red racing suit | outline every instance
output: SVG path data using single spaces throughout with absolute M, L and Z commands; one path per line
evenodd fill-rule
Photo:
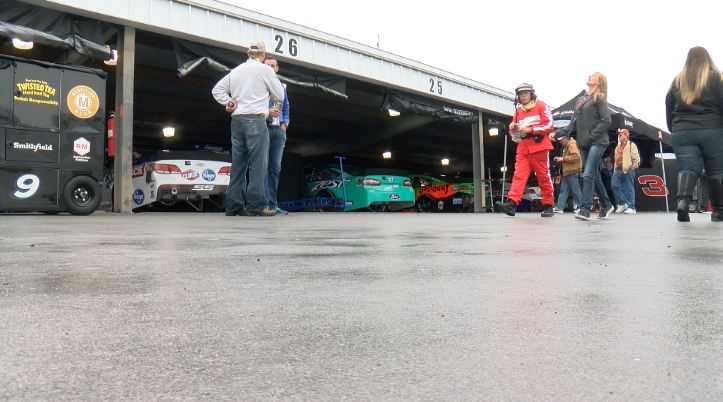
M 554 206 L 554 192 L 549 171 L 549 152 L 553 147 L 548 135 L 554 130 L 552 115 L 548 106 L 541 101 L 537 101 L 528 111 L 521 105 L 516 111 L 512 122 L 520 127 L 532 127 L 533 133 L 529 134 L 518 144 L 516 153 L 515 170 L 510 190 L 507 197 L 517 205 L 520 201 L 526 184 L 530 175 L 534 170 L 542 195 L 542 203 L 546 206 Z M 534 141 L 535 136 L 542 137 L 539 142 Z

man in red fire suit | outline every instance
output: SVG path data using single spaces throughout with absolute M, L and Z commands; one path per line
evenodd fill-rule
M 518 144 L 516 153 L 515 170 L 510 190 L 505 202 L 495 201 L 495 207 L 509 216 L 514 216 L 530 174 L 534 171 L 542 194 L 543 211 L 541 217 L 553 217 L 554 193 L 549 171 L 549 151 L 554 149 L 548 136 L 554 129 L 551 111 L 547 105 L 537 99 L 533 86 L 529 84 L 524 83 L 517 86 L 515 90 L 517 107 L 512 122 L 509 126 L 509 136 Z

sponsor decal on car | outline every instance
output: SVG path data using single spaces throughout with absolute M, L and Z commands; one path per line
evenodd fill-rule
M 195 184 L 197 185 L 193 185 L 192 190 L 195 191 L 209 191 L 213 190 L 215 186 L 211 184 Z
M 144 175 L 145 167 L 146 166 L 144 163 L 143 165 L 139 165 L 133 166 L 133 171 L 132 176 L 133 178 L 138 177 L 140 177 Z
M 84 138 L 85 137 L 80 137 L 75 140 L 73 144 L 73 149 L 75 154 L 73 157 L 76 162 L 88 162 L 90 158 L 89 154 L 90 152 L 90 148 L 91 142 Z
M 394 194 L 390 194 L 389 197 L 390 200 L 398 200 L 400 197 L 400 195 L 395 193 Z
M 342 184 L 342 180 L 323 180 L 325 181 L 320 181 L 315 183 L 315 185 L 312 189 L 311 191 L 314 191 L 322 189 L 336 188 L 340 188 Z
M 215 180 L 216 176 L 215 172 L 211 169 L 206 169 L 202 172 L 202 176 L 203 180 L 210 182 Z
M 181 177 L 187 180 L 192 181 L 197 179 L 201 176 L 200 175 L 197 171 L 190 169 L 183 172 L 182 171 Z
M 140 205 L 144 202 L 145 196 L 144 192 L 140 189 L 136 189 L 133 194 L 133 200 L 136 205 Z

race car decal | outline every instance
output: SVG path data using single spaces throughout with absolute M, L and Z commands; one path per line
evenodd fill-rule
M 339 180 L 327 180 L 316 182 L 314 186 L 311 190 L 312 192 L 317 190 L 335 188 L 339 188 L 342 186 L 342 182 L 339 178 Z
M 132 177 L 134 178 L 143 176 L 145 171 L 145 166 L 148 164 L 141 164 L 143 165 L 139 165 L 133 166 L 133 170 Z
M 436 185 L 426 186 L 419 188 L 419 195 L 428 195 L 432 197 L 437 199 L 441 198 L 445 198 L 452 195 L 454 192 L 451 185 L 446 184 L 444 185 Z
M 216 176 L 215 172 L 211 169 L 205 169 L 202 173 L 202 178 L 206 181 L 211 182 L 215 180 Z
M 145 198 L 145 193 L 140 189 L 136 189 L 133 194 L 133 200 L 136 205 L 142 205 Z
M 181 176 L 185 179 L 191 181 L 198 179 L 200 175 L 197 171 L 190 169 L 183 172 L 182 172 Z

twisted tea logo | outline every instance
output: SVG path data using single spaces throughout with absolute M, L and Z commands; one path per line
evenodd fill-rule
M 67 97 L 67 105 L 70 112 L 79 119 L 88 119 L 94 116 L 97 112 L 99 108 L 99 101 L 97 93 L 90 87 L 83 85 L 78 85 L 70 90 Z

